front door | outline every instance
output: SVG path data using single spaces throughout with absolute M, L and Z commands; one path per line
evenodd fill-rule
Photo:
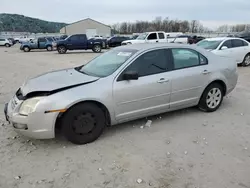
M 157 34 L 158 33 L 150 33 L 147 38 L 146 41 L 148 43 L 158 43 L 159 41 Z
M 172 82 L 172 87 L 170 103 L 170 109 L 180 108 L 196 104 L 200 97 L 205 87 L 208 83 L 209 78 L 211 71 L 209 67 L 207 59 L 202 55 L 195 51 L 190 49 L 174 48 L 170 51 L 172 51 L 173 67 L 171 72 L 169 72 L 169 77 L 171 77 Z
M 170 95 L 171 87 L 171 81 L 168 75 L 168 58 L 167 51 L 164 49 L 157 50 L 149 51 L 141 55 L 134 61 L 119 75 L 118 79 L 114 81 L 113 86 L 113 93 L 115 104 L 116 119 L 119 121 L 133 119 L 150 115 L 169 110 Z M 123 80 L 123 74 L 128 71 L 133 71 L 137 72 L 139 76 L 139 80 Z

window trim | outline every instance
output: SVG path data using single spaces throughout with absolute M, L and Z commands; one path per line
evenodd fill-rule
M 171 71 L 172 67 L 171 66 L 171 61 L 169 48 L 165 47 L 167 48 L 156 48 L 147 50 L 142 52 L 137 55 L 127 63 L 125 67 L 123 67 L 121 71 L 118 72 L 114 80 L 117 82 L 124 81 L 126 81 L 121 78 L 126 69 L 140 57 L 145 54 L 152 51 L 159 50 L 165 50 L 167 57 L 166 65 L 167 63 L 166 70 L 164 72 L 158 73 L 156 74 L 160 74 L 165 73 Z M 138 80 L 139 79 L 142 77 L 157 75 L 155 74 L 150 74 L 152 75 L 139 76 Z
M 184 48 L 178 47 L 180 48 L 175 48 L 171 47 L 173 48 L 169 48 L 171 60 L 170 63 L 171 61 L 171 70 L 169 71 L 174 71 L 178 70 L 191 68 L 196 67 L 207 65 L 209 64 L 209 62 L 206 56 L 199 52 L 193 49 L 189 48 Z M 196 52 L 198 56 L 199 60 L 199 64 L 197 65 L 195 65 L 187 67 L 177 68 L 177 70 L 174 66 L 174 59 L 172 51 L 172 49 L 182 49 Z M 201 64 L 200 59 L 201 54 L 204 58 L 205 58 L 207 63 L 205 64 Z

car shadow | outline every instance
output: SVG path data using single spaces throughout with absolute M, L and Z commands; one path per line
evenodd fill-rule
M 124 123 L 119 124 L 106 128 L 104 132 L 100 137 L 100 138 L 93 142 L 97 143 L 95 144 L 102 143 L 102 139 L 107 139 L 117 134 L 121 134 L 123 132 L 130 132 L 134 130 L 136 126 L 139 130 L 141 126 L 145 126 L 146 122 L 149 120 L 153 121 L 152 122 L 152 126 L 161 126 L 162 121 L 163 122 L 169 122 L 173 120 L 181 118 L 185 116 L 191 116 L 195 118 L 197 116 L 196 115 L 205 113 L 206 114 L 211 114 L 200 110 L 196 107 L 190 107 L 192 108 L 188 108 L 164 113 L 135 120 Z M 56 130 L 56 138 L 54 139 L 41 140 L 31 139 L 28 138 L 20 135 L 20 140 L 26 144 L 34 143 L 32 144 L 41 148 L 46 150 L 49 147 L 53 149 L 62 148 L 73 148 L 78 146 L 74 144 L 67 141 L 60 131 Z M 230 100 L 230 99 L 225 98 L 220 108 L 215 112 L 213 113 L 217 113 L 222 110 L 226 110 L 230 108 L 234 105 Z M 203 123 L 205 122 L 201 122 L 201 126 Z M 90 144 L 91 145 L 93 143 L 89 143 L 88 145 Z

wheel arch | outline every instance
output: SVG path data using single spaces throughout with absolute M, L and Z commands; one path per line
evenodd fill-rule
M 217 80 L 214 80 L 207 85 L 202 94 L 203 94 L 206 89 L 206 88 L 215 83 L 220 84 L 223 88 L 223 96 L 225 96 L 227 92 L 227 87 L 224 81 L 220 79 L 215 79 Z
M 64 115 L 66 114 L 68 110 L 76 106 L 77 105 L 87 103 L 91 103 L 97 105 L 104 113 L 106 121 L 106 126 L 110 126 L 111 124 L 111 119 L 110 112 L 106 106 L 102 103 L 98 101 L 94 100 L 88 100 L 84 101 L 80 101 L 76 103 L 73 104 L 67 108 L 66 112 L 62 113 L 59 113 L 56 119 L 55 126 L 54 125 L 54 130 L 59 129 L 60 131 L 61 125 L 61 120 L 62 120 Z

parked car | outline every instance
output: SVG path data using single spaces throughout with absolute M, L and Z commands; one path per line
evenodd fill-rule
M 235 60 L 236 64 L 244 66 L 249 66 L 250 64 L 250 43 L 247 41 L 243 39 L 239 38 L 227 37 L 223 37 L 225 38 L 211 38 L 205 39 L 197 43 L 198 46 L 205 48 L 205 49 L 214 53 L 218 55 L 232 58 Z
M 45 37 L 40 37 L 40 38 L 33 40 L 29 42 L 22 43 L 21 47 L 20 45 L 20 50 L 23 50 L 25 52 L 29 52 L 30 50 L 37 49 L 47 49 L 47 51 L 52 51 L 53 49 L 52 42 L 50 41 Z
M 93 38 L 88 40 L 86 34 L 75 34 L 77 35 L 72 35 L 67 38 L 64 40 L 60 40 L 53 43 L 53 47 L 56 48 L 57 48 L 59 54 L 63 54 L 67 52 L 69 50 L 85 50 L 92 49 L 92 51 L 98 53 L 102 51 L 102 48 L 105 48 L 106 44 L 102 39 L 95 39 Z
M 236 35 L 236 37 L 238 37 L 244 39 L 249 42 L 250 42 L 250 32 L 242 32 Z
M 39 139 L 47 139 L 55 137 L 55 129 L 61 130 L 62 134 L 70 141 L 76 144 L 85 144 L 96 140 L 102 133 L 105 127 L 132 120 L 192 106 L 197 106 L 202 110 L 208 112 L 216 111 L 220 107 L 224 96 L 231 92 L 235 87 L 238 79 L 236 63 L 228 58 L 218 56 L 194 45 L 188 45 L 165 43 L 159 44 L 138 44 L 118 47 L 108 51 L 95 58 L 85 65 L 73 68 L 50 72 L 36 77 L 26 81 L 17 91 L 9 103 L 5 105 L 5 116 L 17 132 L 27 136 Z
M 36 38 L 32 37 L 24 36 L 25 37 L 21 37 L 17 39 L 15 39 L 16 41 L 22 44 L 23 43 L 29 42 L 35 39 Z
M 147 43 L 159 43 L 163 42 L 181 43 L 186 43 L 188 42 L 188 38 L 183 38 L 173 37 L 169 34 L 166 33 L 162 31 L 156 31 L 154 32 L 148 32 L 140 34 L 136 39 L 132 40 L 127 40 L 122 42 L 122 45 L 132 44 Z
M 10 47 L 14 44 L 9 40 L 4 38 L 0 38 L 0 46 Z
M 195 44 L 204 39 L 205 39 L 205 37 L 199 36 L 193 35 L 195 36 L 190 36 L 188 39 L 188 44 Z
M 114 47 L 121 46 L 121 44 L 123 41 L 130 40 L 130 38 L 128 37 L 119 36 L 115 36 L 113 37 L 112 37 L 107 40 L 108 44 L 110 47 Z
M 15 45 L 16 43 L 14 38 L 8 38 L 9 41 L 11 41 L 12 45 Z

